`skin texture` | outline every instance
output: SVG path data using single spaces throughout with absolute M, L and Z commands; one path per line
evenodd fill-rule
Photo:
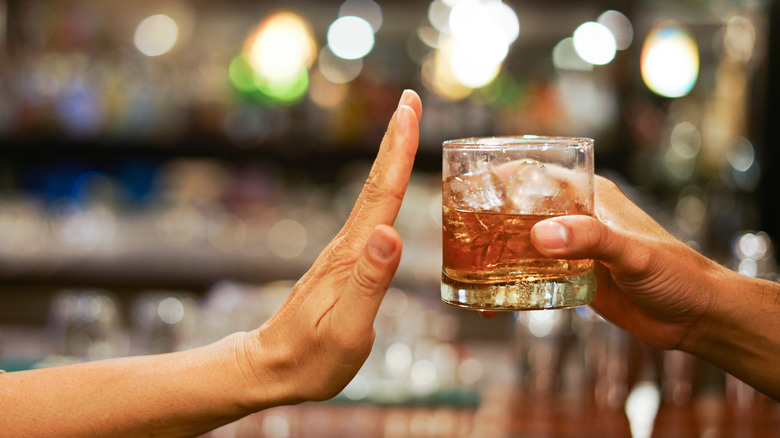
M 780 284 L 742 276 L 705 257 L 672 236 L 624 195 L 616 185 L 607 179 L 597 177 L 595 187 L 596 217 L 582 216 L 564 216 L 540 222 L 532 229 L 532 243 L 543 254 L 560 258 L 591 258 L 597 260 L 597 296 L 592 306 L 600 315 L 630 332 L 639 339 L 657 348 L 682 350 L 708 360 L 774 398 L 780 399 L 780 340 Z
M 89 362 L 75 365 L 1 374 L 0 382 L 0 437 L 84 437 L 195 436 L 267 407 L 333 397 L 352 379 L 369 355 L 374 339 L 373 323 L 380 303 L 400 261 L 402 242 L 398 233 L 392 228 L 408 183 L 419 139 L 419 121 L 422 114 L 422 105 L 416 93 L 408 89 L 403 94 L 382 141 L 375 163 L 351 214 L 344 227 L 295 286 L 284 305 L 262 327 L 250 332 L 234 334 L 214 344 L 181 352 Z

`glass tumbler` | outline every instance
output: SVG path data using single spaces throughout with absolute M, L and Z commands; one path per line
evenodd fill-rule
M 521 310 L 567 308 L 588 304 L 595 298 L 596 286 L 593 260 L 570 260 L 545 257 L 535 249 L 530 240 L 530 229 L 539 221 L 561 215 L 594 215 L 594 177 L 593 140 L 586 138 L 527 136 L 472 138 L 444 141 L 443 146 L 442 226 L 443 236 L 443 257 L 441 297 L 444 302 L 459 307 L 478 310 Z

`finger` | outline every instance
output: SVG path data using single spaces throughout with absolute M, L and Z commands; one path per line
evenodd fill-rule
M 375 180 L 377 173 L 385 167 L 386 163 L 392 162 L 384 172 L 389 172 L 393 160 L 390 151 L 397 155 L 399 151 L 392 147 L 396 141 L 398 109 L 392 117 L 371 170 L 366 184 L 360 194 L 350 215 L 342 228 L 333 240 L 320 254 L 309 271 L 303 276 L 302 281 L 309 281 L 316 275 L 323 275 L 324 271 L 320 269 L 333 254 L 333 251 L 344 247 L 340 239 L 351 229 L 356 217 L 365 203 L 366 198 L 371 193 L 368 187 L 370 182 Z M 412 90 L 404 90 L 399 101 L 399 108 L 406 107 L 411 108 L 417 121 L 412 128 L 415 134 L 411 140 L 404 145 L 408 149 L 407 153 L 411 155 L 409 166 L 413 165 L 413 158 L 419 138 L 418 124 L 422 116 L 422 103 L 417 93 Z M 365 240 L 354 242 L 354 247 L 360 247 Z M 370 229 L 379 222 L 362 227 Z M 405 191 L 408 180 L 407 176 L 403 186 Z M 383 223 L 393 223 L 386 221 Z M 410 174 L 410 170 L 406 173 Z
M 381 143 L 378 153 L 368 177 L 367 182 L 364 186 L 346 223 L 340 234 L 343 235 L 348 230 L 364 203 L 366 198 L 369 194 L 368 187 L 370 182 L 374 180 L 378 173 L 382 171 L 388 163 L 393 161 L 393 153 L 398 153 L 396 145 L 399 128 L 399 114 L 408 110 L 403 108 L 409 108 L 413 111 L 415 121 L 413 131 L 418 131 L 419 122 L 422 116 L 422 103 L 417 93 L 412 90 L 405 90 L 400 99 L 398 107 L 391 120 Z M 417 139 L 414 142 L 414 151 L 416 152 Z M 401 125 L 400 130 L 408 129 Z
M 401 257 L 402 243 L 400 235 L 391 227 L 387 225 L 379 225 L 372 232 L 367 243 L 354 266 L 351 275 L 346 284 L 343 294 L 334 309 L 336 319 L 340 324 L 345 333 L 363 333 L 371 330 L 377 312 L 386 291 L 397 269 Z
M 423 111 L 422 104 L 421 100 L 418 94 L 413 90 L 407 88 L 402 94 L 399 104 L 399 106 L 405 105 L 410 107 L 415 113 L 418 123 L 421 121 Z
M 340 234 L 347 237 L 356 247 L 362 246 L 370 233 L 379 224 L 393 224 L 401 205 L 410 177 L 419 140 L 419 128 L 417 116 L 413 109 L 405 105 L 398 108 L 392 133 L 389 141 L 387 153 L 376 161 L 376 171 L 366 182 L 347 223 Z
M 322 251 L 309 270 L 303 275 L 298 284 L 306 284 L 326 275 L 331 265 L 328 260 L 341 257 L 343 255 L 334 256 L 334 250 L 344 247 L 339 240 L 352 229 L 352 225 L 364 206 L 368 197 L 381 197 L 381 194 L 373 195 L 382 190 L 371 189 L 372 183 L 378 181 L 377 174 L 400 178 L 399 186 L 395 187 L 395 194 L 389 195 L 402 198 L 410 175 L 419 138 L 419 122 L 422 116 L 422 105 L 419 95 L 412 90 L 404 90 L 399 101 L 399 106 L 390 121 L 368 179 L 351 213 L 344 226 L 330 244 Z M 400 206 L 400 200 L 395 207 L 391 203 L 384 216 L 365 224 L 361 224 L 361 231 L 370 230 L 379 223 L 392 224 Z M 294 288 L 288 296 L 284 307 L 292 303 L 295 298 L 302 299 L 299 293 L 303 288 Z M 362 242 L 357 239 L 353 239 L 355 248 Z M 414 115 L 410 120 L 409 111 Z M 378 200 L 374 200 L 368 204 L 374 204 Z M 399 113 L 401 122 L 398 128 Z M 382 181 L 389 181 L 386 177 Z M 396 135 L 400 129 L 400 135 Z
M 638 239 L 632 239 L 630 244 L 628 237 L 622 232 L 609 227 L 593 217 L 581 215 L 571 215 L 553 218 L 538 222 L 531 230 L 531 240 L 536 249 L 546 256 L 568 259 L 594 259 L 602 262 L 613 271 L 625 274 L 637 274 L 646 271 L 649 260 L 648 253 Z

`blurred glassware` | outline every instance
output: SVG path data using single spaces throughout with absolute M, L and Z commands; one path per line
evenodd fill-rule
M 95 360 L 121 356 L 128 352 L 128 341 L 122 329 L 120 310 L 113 295 L 103 290 L 93 289 L 91 290 L 66 290 L 59 293 L 52 299 L 48 321 L 48 332 L 56 354 L 78 360 Z
M 558 390 L 558 373 L 565 334 L 570 316 L 569 312 L 564 310 L 540 310 L 532 311 L 515 312 L 515 330 L 518 353 L 518 364 L 521 381 L 527 390 L 541 396 L 551 396 Z
M 629 389 L 629 363 L 630 345 L 632 338 L 628 333 L 596 316 L 593 336 L 588 342 L 588 354 L 593 360 L 591 365 L 595 375 L 593 394 L 596 404 L 599 408 L 614 411 L 622 408 L 628 395 Z
M 696 367 L 698 360 L 693 356 L 687 353 L 677 350 L 668 350 L 662 352 L 662 398 L 665 403 L 669 403 L 675 406 L 684 406 L 690 403 L 693 398 L 696 381 Z

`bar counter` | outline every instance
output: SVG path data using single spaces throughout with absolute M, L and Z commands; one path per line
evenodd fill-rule
M 275 408 L 255 414 L 206 434 L 203 438 L 283 437 L 288 438 L 408 437 L 511 438 L 595 437 L 600 438 L 679 438 L 702 437 L 768 438 L 780 436 L 780 404 L 759 395 L 750 400 L 727 400 L 720 396 L 702 396 L 680 406 L 666 401 L 661 403 L 650 429 L 646 428 L 650 412 L 631 422 L 624 409 L 599 408 L 592 402 L 584 402 L 557 396 L 534 396 L 505 388 L 489 390 L 477 408 L 461 408 L 449 406 L 384 406 L 372 404 L 348 404 L 332 402 Z

